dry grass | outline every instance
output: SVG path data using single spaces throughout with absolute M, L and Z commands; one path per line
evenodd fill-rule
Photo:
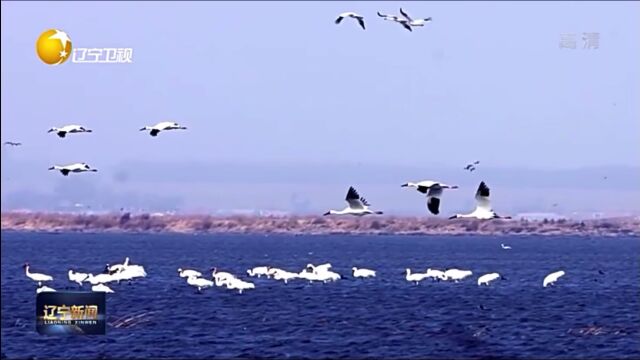
M 27 213 L 10 212 L 2 214 L 2 230 L 29 231 L 102 232 L 166 232 L 189 233 L 277 233 L 300 234 L 485 234 L 538 234 L 559 235 L 563 234 L 582 235 L 640 235 L 640 220 L 636 218 L 623 218 L 581 221 L 564 221 L 491 220 L 487 221 L 464 219 L 451 220 L 429 217 L 409 217 L 375 216 L 359 218 L 353 217 L 333 217 L 299 216 L 277 217 L 235 216 L 222 217 L 206 215 L 182 215 L 152 216 L 148 214 L 114 214 L 92 215 L 61 213 Z

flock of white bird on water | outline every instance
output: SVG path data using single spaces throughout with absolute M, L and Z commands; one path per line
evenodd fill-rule
M 91 273 L 84 273 L 75 271 L 72 269 L 68 269 L 68 280 L 79 285 L 81 289 L 85 283 L 90 283 L 92 292 L 100 292 L 113 293 L 114 291 L 106 285 L 107 283 L 125 281 L 130 282 L 134 279 L 148 276 L 143 266 L 130 263 L 129 257 L 127 257 L 122 264 L 106 265 L 103 272 L 95 275 Z M 46 292 L 56 292 L 56 290 L 43 284 L 54 280 L 53 277 L 49 275 L 41 273 L 34 273 L 30 271 L 30 264 L 26 262 L 23 266 L 26 276 L 30 279 L 38 283 L 37 293 Z
M 68 269 L 68 280 L 82 288 L 85 283 L 89 283 L 93 292 L 115 293 L 107 284 L 113 282 L 119 283 L 125 281 L 131 283 L 134 279 L 148 277 L 143 266 L 130 263 L 128 256 L 123 263 L 105 266 L 103 273 L 97 274 L 76 272 L 72 269 Z M 291 272 L 280 268 L 268 266 L 259 266 L 247 270 L 247 275 L 251 277 L 264 277 L 286 283 L 293 280 L 298 279 L 311 283 L 316 282 L 329 283 L 345 278 L 333 270 L 330 262 L 319 265 L 309 264 L 299 272 Z M 213 266 L 210 278 L 204 277 L 202 272 L 195 269 L 177 268 L 178 277 L 186 279 L 186 283 L 200 293 L 205 289 L 214 287 L 224 287 L 230 290 L 237 290 L 240 295 L 243 291 L 256 288 L 254 283 L 244 280 L 229 272 L 224 272 Z M 474 275 L 472 271 L 454 268 L 442 270 L 427 268 L 425 272 L 414 272 L 408 267 L 405 274 L 406 281 L 416 285 L 425 280 L 459 282 Z M 53 281 L 53 276 L 41 273 L 34 273 L 30 271 L 30 264 L 24 263 L 25 276 L 38 284 L 36 293 L 57 291 L 43 284 Z M 375 270 L 364 268 L 352 267 L 351 278 L 358 279 L 375 278 L 377 274 Z M 477 286 L 489 286 L 491 282 L 499 279 L 506 280 L 501 274 L 494 272 L 479 276 L 477 280 Z M 561 270 L 549 274 L 543 280 L 543 287 L 547 287 L 556 283 L 559 278 L 566 274 Z M 501 244 L 502 249 L 509 250 L 510 246 Z

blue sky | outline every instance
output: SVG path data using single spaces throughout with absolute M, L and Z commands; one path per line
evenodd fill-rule
M 637 20 L 640 4 L 633 2 L 331 2 L 191 2 L 88 3 L 2 2 L 1 139 L 24 142 L 22 148 L 3 149 L 3 162 L 46 169 L 50 164 L 85 161 L 112 173 L 125 162 L 176 163 L 299 164 L 325 166 L 344 163 L 438 168 L 456 168 L 478 158 L 489 167 L 552 170 L 587 167 L 639 165 L 640 99 L 640 24 Z M 52 27 L 67 31 L 75 47 L 133 47 L 133 64 L 63 64 L 53 68 L 37 59 L 34 44 L 39 34 Z M 434 21 L 410 33 L 397 24 L 382 21 L 375 12 L 396 13 L 401 5 L 414 17 L 432 17 Z M 173 119 L 189 127 L 187 132 L 166 133 L 155 139 L 136 131 L 142 126 Z M 94 129 L 95 133 L 61 140 L 45 132 L 50 126 L 78 122 Z M 368 30 L 362 31 L 355 22 L 332 23 L 338 12 L 355 11 L 364 15 Z M 41 178 L 26 181 L 38 189 L 51 190 L 58 179 L 43 171 Z M 582 49 L 581 35 L 585 32 L 600 33 L 599 49 Z M 577 34 L 579 49 L 560 49 L 560 34 Z M 425 174 L 425 178 L 438 178 L 437 174 Z

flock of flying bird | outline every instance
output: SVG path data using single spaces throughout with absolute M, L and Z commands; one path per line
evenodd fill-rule
M 457 189 L 458 186 L 431 180 L 424 180 L 417 182 L 407 182 L 401 187 L 415 187 L 418 192 L 426 196 L 427 208 L 432 214 L 436 215 L 440 214 L 440 204 L 444 189 Z M 465 214 L 455 214 L 448 219 L 462 218 L 491 219 L 497 218 L 510 219 L 510 216 L 500 216 L 492 209 L 489 199 L 490 191 L 485 182 L 481 182 L 475 194 L 476 208 L 472 212 Z M 323 215 L 349 215 L 362 216 L 374 214 L 383 214 L 382 211 L 371 210 L 369 202 L 356 191 L 355 187 L 349 187 L 346 197 L 347 207 L 341 210 L 329 210 Z M 71 173 L 94 172 L 99 171 L 85 162 L 62 165 L 53 165 L 47 170 L 56 170 L 66 177 Z M 164 121 L 152 126 L 144 126 L 138 130 L 143 131 L 149 131 L 150 136 L 155 137 L 162 131 L 179 130 L 184 130 L 188 128 L 175 122 Z M 54 133 L 60 138 L 66 138 L 68 134 L 85 133 L 90 133 L 94 131 L 82 125 L 67 125 L 60 127 L 51 127 L 47 133 Z M 480 162 L 476 161 L 468 165 L 463 169 L 473 171 Z M 15 146 L 21 143 L 15 143 L 5 142 Z
M 91 291 L 98 292 L 114 293 L 114 291 L 105 284 L 112 282 L 128 281 L 130 284 L 133 279 L 148 276 L 143 266 L 131 264 L 128 256 L 122 264 L 106 265 L 102 274 L 97 274 L 76 272 L 72 269 L 68 269 L 68 281 L 78 284 L 81 289 L 84 283 L 92 284 Z M 282 281 L 286 284 L 295 279 L 301 279 L 310 283 L 317 282 L 327 283 L 345 278 L 331 269 L 332 265 L 328 263 L 318 265 L 309 264 L 299 272 L 290 272 L 280 268 L 268 266 L 259 266 L 247 270 L 247 275 L 253 277 L 265 277 L 278 281 Z M 214 287 L 225 287 L 230 290 L 237 290 L 241 295 L 244 290 L 255 289 L 255 284 L 241 279 L 237 276 L 229 272 L 220 271 L 214 266 L 211 270 L 211 279 L 203 277 L 203 273 L 197 270 L 178 268 L 177 271 L 180 278 L 185 278 L 188 285 L 195 288 L 197 293 L 201 293 L 205 289 Z M 454 268 L 442 270 L 427 268 L 425 272 L 413 272 L 409 267 L 405 271 L 405 280 L 416 285 L 427 279 L 434 281 L 448 281 L 459 282 L 473 275 L 473 271 Z M 38 284 L 37 293 L 46 292 L 56 292 L 56 290 L 42 283 L 53 281 L 53 276 L 41 273 L 31 273 L 29 263 L 24 263 L 25 276 Z M 364 279 L 376 277 L 376 271 L 371 269 L 352 267 L 352 279 Z M 499 279 L 506 280 L 501 274 L 495 272 L 482 275 L 477 279 L 477 286 L 489 286 L 491 282 Z M 549 274 L 543 280 L 543 288 L 554 284 L 561 277 L 566 273 L 561 270 Z M 502 249 L 511 250 L 510 246 L 501 244 Z
M 76 163 L 64 165 L 54 165 L 48 168 L 48 170 L 59 170 L 62 175 L 67 176 L 71 173 L 91 172 L 95 172 L 99 171 L 88 164 L 84 162 Z M 183 130 L 187 129 L 186 127 L 174 122 L 164 121 L 151 126 L 145 126 L 139 129 L 141 131 L 148 131 L 151 136 L 156 137 L 161 131 L 176 130 Z M 72 124 L 59 127 L 53 127 L 48 130 L 48 133 L 55 133 L 60 138 L 66 138 L 68 134 L 85 133 L 91 133 L 94 131 L 84 126 Z M 20 146 L 23 144 L 19 142 L 6 141 L 3 145 L 16 146 Z
M 450 185 L 440 182 L 429 180 L 415 182 L 407 182 L 400 187 L 414 187 L 420 193 L 426 196 L 427 204 L 427 208 L 432 214 L 437 215 L 440 213 L 440 204 L 444 189 L 457 189 L 458 185 Z M 455 214 L 449 217 L 449 219 L 464 218 L 472 218 L 484 220 L 500 218 L 503 219 L 511 219 L 511 216 L 499 216 L 493 209 L 489 200 L 490 190 L 483 180 L 479 185 L 475 193 L 476 207 L 472 212 L 464 214 Z M 349 187 L 346 197 L 347 207 L 341 210 L 329 210 L 323 215 L 350 215 L 361 216 L 373 214 L 382 214 L 384 212 L 370 209 L 370 204 L 364 197 L 360 196 L 355 187 Z
M 414 19 L 407 14 L 401 7 L 400 10 L 400 16 L 396 15 L 383 14 L 377 11 L 377 15 L 385 20 L 397 23 L 401 25 L 409 31 L 413 31 L 412 28 L 415 27 L 422 27 L 428 22 L 432 21 L 432 17 L 418 19 Z M 339 14 L 335 21 L 335 24 L 340 24 L 344 18 L 350 18 L 355 19 L 364 31 L 366 29 L 364 20 L 364 16 L 358 14 L 354 12 L 346 12 Z

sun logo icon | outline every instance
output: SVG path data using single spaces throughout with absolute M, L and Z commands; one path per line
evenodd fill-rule
M 56 65 L 64 63 L 68 59 L 72 49 L 72 42 L 68 35 L 63 31 L 55 29 L 50 29 L 41 34 L 36 43 L 36 50 L 39 57 L 44 63 L 51 65 Z

